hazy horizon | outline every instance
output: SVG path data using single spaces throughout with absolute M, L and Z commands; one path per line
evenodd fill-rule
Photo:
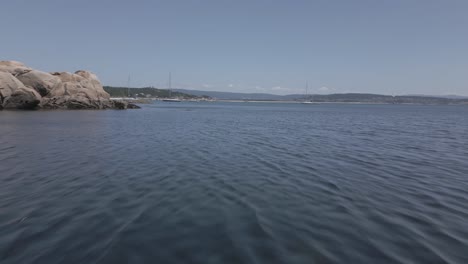
M 51 0 L 39 1 L 18 0 L 3 3 L 5 14 L 0 17 L 0 27 L 5 37 L 0 54 L 0 60 L 18 60 L 34 68 L 47 71 L 88 69 L 96 73 L 105 86 L 126 86 L 130 74 L 132 87 L 154 86 L 160 88 L 167 87 L 168 73 L 172 72 L 172 86 L 176 88 L 240 93 L 303 94 L 308 80 L 310 94 L 350 93 L 445 95 L 468 96 L 468 82 L 466 77 L 468 70 L 468 37 L 466 33 L 468 2 L 455 0 L 447 1 L 426 0 L 364 1 L 298 1 L 292 2 L 242 1 L 203 1 L 199 2 L 177 1 L 97 1 L 86 0 L 79 2 Z

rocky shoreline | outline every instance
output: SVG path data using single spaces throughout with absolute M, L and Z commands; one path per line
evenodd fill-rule
M 20 62 L 14 61 L 0 61 L 0 110 L 7 109 L 26 109 L 30 110 L 39 109 L 116 109 L 139 108 L 139 106 L 123 101 L 111 100 L 109 94 L 103 89 L 102 85 L 96 75 L 88 71 L 80 70 L 74 73 L 64 72 L 57 72 L 49 73 L 33 69 Z

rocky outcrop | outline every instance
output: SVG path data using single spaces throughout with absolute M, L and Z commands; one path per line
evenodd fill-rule
M 0 109 L 33 109 L 37 108 L 50 109 L 127 109 L 127 103 L 117 102 L 110 100 L 109 94 L 105 92 L 99 80 L 96 75 L 88 71 L 80 70 L 74 73 L 62 72 L 47 73 L 30 68 L 19 62 L 13 61 L 0 61 Z
M 114 108 L 114 103 L 108 98 L 110 98 L 109 94 L 105 92 L 95 74 L 85 71 L 77 71 L 76 73 L 60 72 L 51 73 L 51 76 L 57 78 L 61 84 L 53 87 L 45 98 L 40 107 L 52 109 L 58 108 L 77 109 L 99 109 Z

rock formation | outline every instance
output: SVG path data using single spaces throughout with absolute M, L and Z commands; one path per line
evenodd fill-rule
M 60 72 L 48 73 L 32 69 L 19 62 L 13 61 L 0 61 L 0 109 L 34 109 L 38 108 L 49 109 L 127 109 L 127 103 L 112 101 L 108 93 L 104 91 L 103 87 L 95 74 L 87 71 L 81 70 L 74 73 Z

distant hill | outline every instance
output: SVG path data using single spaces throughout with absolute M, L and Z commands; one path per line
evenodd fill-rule
M 201 96 L 199 95 L 205 95 L 222 100 L 252 100 L 275 101 L 297 101 L 306 100 L 314 102 L 337 102 L 376 103 L 401 104 L 407 103 L 428 104 L 468 104 L 468 98 L 459 96 L 448 96 L 442 97 L 418 95 L 409 95 L 395 96 L 374 94 L 358 93 L 329 94 L 325 95 L 308 95 L 307 97 L 303 94 L 277 95 L 262 93 L 238 93 L 230 92 L 208 91 L 181 89 L 173 89 L 180 92 Z
M 468 99 L 468 96 L 451 95 L 432 95 L 416 94 L 411 94 L 406 96 L 410 96 L 427 97 L 435 97 L 440 98 L 457 99 Z
M 425 96 L 394 96 L 374 94 L 350 93 L 345 94 L 340 94 L 318 95 L 311 95 L 306 98 L 307 100 L 315 102 L 346 102 L 353 103 L 351 102 L 368 103 L 376 103 L 399 104 L 457 104 L 468 103 L 468 99 L 456 99 L 444 98 Z

